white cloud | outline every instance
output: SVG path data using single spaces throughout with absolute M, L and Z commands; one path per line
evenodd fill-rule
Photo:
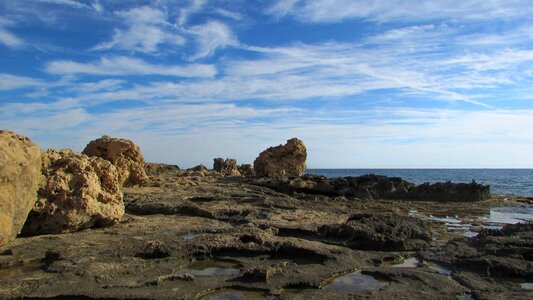
M 167 16 L 165 12 L 159 9 L 147 6 L 142 6 L 126 11 L 122 11 L 115 13 L 126 23 L 126 29 L 115 29 L 113 37 L 110 41 L 101 43 L 92 48 L 95 50 L 106 50 L 114 48 L 147 53 L 153 53 L 157 51 L 160 45 L 164 44 L 174 46 L 181 46 L 185 44 L 185 39 L 174 30 L 172 26 L 167 21 Z
M 113 79 L 106 79 L 96 82 L 90 82 L 78 83 L 73 89 L 80 92 L 86 93 L 104 91 L 111 91 L 116 90 L 120 88 L 122 84 L 126 83 L 127 82 L 123 80 Z
M 215 66 L 202 64 L 191 64 L 182 66 L 178 65 L 158 65 L 150 64 L 141 59 L 126 57 L 110 57 L 108 58 L 103 58 L 96 62 L 86 63 L 82 63 L 66 60 L 54 61 L 48 64 L 46 68 L 47 72 L 55 74 L 79 74 L 102 75 L 161 75 L 183 77 L 213 77 L 216 73 Z
M 89 6 L 83 3 L 77 1 L 71 0 L 38 0 L 38 2 L 53 4 L 60 5 L 64 5 L 69 6 L 75 8 L 85 8 L 89 7 Z
M 0 73 L 0 90 L 10 90 L 22 88 L 35 87 L 39 87 L 45 85 L 45 82 L 39 79 L 23 76 L 18 76 L 4 73 Z
M 1 16 L 0 17 L 0 44 L 4 44 L 6 46 L 13 48 L 18 48 L 24 45 L 24 41 L 8 30 L 7 31 L 6 27 L 13 26 L 14 22 Z
M 533 10 L 528 0 L 499 1 L 470 0 L 466 1 L 444 0 L 439 1 L 425 0 L 370 0 L 278 0 L 268 12 L 279 17 L 287 15 L 292 15 L 304 22 L 336 22 L 348 19 L 367 19 L 380 22 L 401 21 L 413 21 L 447 19 L 477 20 L 496 19 L 506 19 L 529 16 Z
M 238 46 L 238 41 L 229 27 L 221 22 L 215 21 L 210 21 L 204 24 L 191 27 L 188 31 L 196 37 L 197 47 L 197 51 L 191 58 L 191 60 L 195 60 L 213 55 L 217 49 L 229 46 Z

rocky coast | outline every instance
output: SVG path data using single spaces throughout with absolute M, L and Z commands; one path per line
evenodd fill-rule
M 525 222 L 517 224 L 496 226 L 484 217 L 495 207 L 530 207 L 532 198 L 490 195 L 490 187 L 475 183 L 446 183 L 415 185 L 401 179 L 373 175 L 332 179 L 314 175 L 303 175 L 307 154 L 302 140 L 294 139 L 260 153 L 253 165 L 238 165 L 234 159 L 214 158 L 213 170 L 201 165 L 187 170 L 171 165 L 145 163 L 139 148 L 131 141 L 106 136 L 91 142 L 81 154 L 68 150 L 42 152 L 26 138 L 8 131 L 0 131 L 0 186 L 0 299 L 355 299 L 531 299 L 533 295 L 533 224 Z M 454 219 L 470 226 L 467 230 L 456 230 Z

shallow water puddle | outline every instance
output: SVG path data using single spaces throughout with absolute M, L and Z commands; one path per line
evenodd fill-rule
M 404 260 L 401 263 L 393 264 L 392 267 L 397 268 L 415 268 L 419 266 L 420 262 L 421 261 L 417 258 L 413 257 L 412 258 L 408 258 Z
M 525 223 L 529 221 L 533 221 L 533 206 L 526 206 L 524 207 L 495 207 L 490 210 L 489 222 L 494 223 L 506 224 L 510 224 Z
M 533 283 L 521 283 L 520 285 L 522 289 L 530 291 L 533 291 Z
M 201 235 L 200 234 L 195 234 L 191 233 L 183 235 L 180 237 L 186 241 L 193 240 L 197 238 L 197 237 Z
M 471 238 L 477 236 L 479 231 L 483 229 L 496 230 L 501 230 L 505 224 L 511 224 L 524 223 L 529 221 L 533 221 L 533 205 L 526 206 L 512 206 L 494 207 L 490 209 L 488 215 L 454 216 L 445 215 L 429 214 L 412 210 L 408 211 L 408 216 L 416 217 L 424 220 L 441 223 L 444 223 L 448 232 L 463 232 L 463 236 Z
M 183 268 L 176 273 L 181 274 L 191 274 L 195 276 L 222 276 L 237 275 L 241 273 L 240 266 L 236 263 L 228 261 L 215 261 L 210 260 L 206 261 L 197 261 L 190 264 L 187 267 Z
M 369 275 L 363 275 L 360 271 L 356 271 L 346 275 L 340 276 L 334 279 L 329 283 L 323 287 L 324 290 L 333 291 L 349 292 L 372 291 L 379 290 L 388 285 L 389 283 L 376 280 L 375 278 Z

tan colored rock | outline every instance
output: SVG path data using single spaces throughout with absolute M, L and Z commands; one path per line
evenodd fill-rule
M 296 177 L 301 175 L 306 168 L 306 161 L 307 155 L 306 148 L 303 142 L 296 138 L 292 138 L 284 145 L 280 145 L 275 147 L 271 147 L 260 153 L 254 162 L 253 168 L 257 177 Z
M 123 186 L 133 186 L 137 185 L 141 186 L 146 184 L 148 180 L 148 177 L 145 172 L 145 162 L 139 147 L 130 140 L 114 138 L 105 135 L 101 138 L 91 141 L 85 148 L 82 153 L 89 156 L 95 156 L 103 158 L 111 162 L 117 167 L 119 174 L 119 180 Z
M 90 157 L 68 149 L 60 151 L 50 150 L 43 154 L 43 173 L 45 178 L 38 192 L 38 200 L 28 217 L 23 229 L 23 233 L 32 234 L 63 233 L 94 227 L 102 227 L 112 225 L 119 222 L 124 213 L 123 195 L 120 189 L 119 175 L 115 166 L 110 162 L 99 157 Z
M 41 152 L 40 148 L 29 140 L 28 138 L 6 130 L 0 130 L 0 247 L 13 240 L 22 228 L 30 211 L 34 205 L 37 199 L 37 192 L 41 178 Z
M 239 166 L 238 165 L 239 172 L 240 172 L 242 176 L 255 176 L 255 172 L 252 165 L 250 164 L 243 164 Z
M 223 158 L 215 158 L 214 160 L 213 169 L 218 172 L 222 174 L 224 176 L 241 176 L 241 174 L 238 169 L 237 165 L 237 161 L 234 159 L 230 159 L 228 158 L 224 160 Z

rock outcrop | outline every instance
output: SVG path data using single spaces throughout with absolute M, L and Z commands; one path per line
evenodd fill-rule
M 432 239 L 431 230 L 429 224 L 424 221 L 410 217 L 393 215 L 354 214 L 346 222 L 341 224 L 325 225 L 319 229 L 323 236 L 342 240 L 343 244 L 353 249 L 387 251 L 410 251 L 428 247 Z
M 238 166 L 238 169 L 242 176 L 251 177 L 255 176 L 255 172 L 252 165 L 250 164 L 243 164 Z
M 420 200 L 437 201 L 445 202 L 446 201 L 467 202 L 485 200 L 491 198 L 490 190 L 490 186 L 478 184 L 474 181 L 470 183 L 454 183 L 447 181 L 449 182 L 436 183 L 432 184 L 426 183 L 417 186 L 413 193 L 413 197 Z
M 179 166 L 175 165 L 171 165 L 158 163 L 146 163 L 145 166 L 145 171 L 148 176 L 157 176 L 162 174 L 166 174 L 170 172 L 175 172 L 180 171 L 180 170 Z
M 292 138 L 284 145 L 280 145 L 275 147 L 271 147 L 260 153 L 254 162 L 253 170 L 255 170 L 256 176 L 261 177 L 296 177 L 301 175 L 306 168 L 306 163 L 307 153 L 306 148 L 303 142 L 296 138 Z
M 105 135 L 101 138 L 91 141 L 82 152 L 84 155 L 100 157 L 109 161 L 118 168 L 120 184 L 124 186 L 142 186 L 148 181 L 148 177 L 145 172 L 145 161 L 138 146 L 129 140 L 109 137 Z
M 93 227 L 100 227 L 112 225 L 119 222 L 124 213 L 124 207 L 123 196 L 120 190 L 119 175 L 115 166 L 110 162 L 99 157 L 90 157 L 67 149 L 62 151 L 49 150 L 43 154 L 42 165 L 42 171 L 45 178 L 38 192 L 38 200 L 28 216 L 22 231 L 27 234 L 65 233 Z
M 271 188 L 279 192 L 291 195 L 295 193 L 300 193 L 320 195 L 335 197 L 342 196 L 363 199 L 374 199 L 436 201 L 446 202 L 450 201 L 459 202 L 468 202 L 485 200 L 490 198 L 490 186 L 478 184 L 474 182 L 470 183 L 453 183 L 449 182 L 432 184 L 426 183 L 417 186 L 398 177 L 390 177 L 371 174 L 355 177 L 346 177 L 329 179 L 323 176 L 311 174 L 307 174 L 300 177 L 290 178 L 261 178 L 255 180 L 255 184 Z
M 0 130 L 0 247 L 14 239 L 21 229 L 26 219 L 28 214 L 34 205 L 37 199 L 37 192 L 41 178 L 41 152 L 40 148 L 25 137 L 9 131 Z
M 224 176 L 241 176 L 241 174 L 238 169 L 237 165 L 237 161 L 234 159 L 230 159 L 228 158 L 224 160 L 223 158 L 215 158 L 214 160 L 213 169 L 218 172 L 222 174 Z

